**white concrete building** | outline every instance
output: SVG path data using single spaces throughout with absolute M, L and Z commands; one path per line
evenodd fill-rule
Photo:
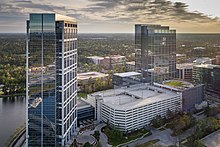
M 149 124 L 153 118 L 157 116 L 157 115 L 166 116 L 168 110 L 175 111 L 182 111 L 182 101 L 181 94 L 164 89 L 155 86 L 151 86 L 147 84 L 138 84 L 140 85 L 135 85 L 128 88 L 114 89 L 95 93 L 88 96 L 87 102 L 88 102 L 95 107 L 95 116 L 98 121 L 103 121 L 111 125 L 116 127 L 122 131 L 127 132 L 125 131 L 130 131 L 142 128 L 144 126 Z
M 182 64 L 176 64 L 177 76 L 177 78 L 189 81 L 193 80 L 192 79 L 192 74 L 193 66 L 196 64 L 192 63 L 184 63 Z
M 137 72 L 126 72 L 122 73 L 117 73 L 113 74 L 113 84 L 114 88 L 129 87 L 131 85 L 140 84 L 141 82 L 141 78 L 142 74 Z
M 197 59 L 193 61 L 193 63 L 198 64 L 212 64 L 212 59 L 208 57 L 203 57 L 201 58 L 197 58 Z
M 98 65 L 101 64 L 101 63 L 104 59 L 104 57 L 96 56 L 89 56 L 91 57 L 86 57 L 93 60 L 94 64 Z
M 94 80 L 98 78 L 107 78 L 108 76 L 108 74 L 106 74 L 94 71 L 90 71 L 92 72 L 79 73 L 77 76 L 77 78 L 79 82 L 83 81 L 84 82 L 88 82 L 89 79 Z
M 131 61 L 133 62 L 126 62 L 126 69 L 131 71 L 135 71 L 135 61 Z

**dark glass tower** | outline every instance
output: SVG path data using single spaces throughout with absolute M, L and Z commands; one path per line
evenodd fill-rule
M 171 30 L 166 26 L 156 25 L 140 24 L 136 24 L 135 27 L 135 48 L 136 52 L 135 63 L 136 70 L 140 70 L 143 74 L 144 81 L 147 82 L 161 82 L 164 80 L 172 79 L 175 77 L 176 71 L 176 32 L 175 30 Z
M 216 98 L 220 98 L 220 65 L 206 64 L 202 64 L 200 65 L 194 65 L 193 70 L 193 81 L 197 84 L 204 84 L 205 90 L 205 94 L 212 97 Z
M 77 118 L 76 111 L 76 97 L 77 93 L 76 89 L 77 77 L 76 79 L 77 65 L 77 24 L 75 19 L 69 17 L 56 14 L 30 14 L 30 18 L 27 22 L 27 35 L 26 44 L 27 52 L 26 50 L 27 58 L 27 90 L 26 95 L 27 99 L 26 120 L 26 142 L 27 146 L 34 146 L 39 147 L 48 146 L 64 146 L 69 140 L 74 133 L 76 128 L 76 122 Z

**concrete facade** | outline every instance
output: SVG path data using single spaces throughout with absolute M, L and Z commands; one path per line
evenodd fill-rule
M 158 115 L 166 116 L 168 110 L 175 112 L 178 112 L 182 110 L 182 98 L 178 93 L 174 92 L 154 86 L 146 84 L 141 84 L 133 86 L 129 88 L 123 88 L 94 93 L 88 96 L 87 102 L 88 102 L 95 107 L 95 118 L 99 121 L 103 121 L 125 132 L 133 131 L 137 129 L 143 128 L 145 125 L 150 124 L 151 120 Z

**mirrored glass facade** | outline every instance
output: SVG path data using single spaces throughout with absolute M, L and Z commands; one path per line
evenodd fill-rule
M 160 82 L 164 80 L 174 79 L 176 72 L 176 31 L 174 30 L 170 30 L 169 27 L 157 25 L 137 24 L 135 26 L 135 53 L 136 51 L 135 60 L 135 66 L 136 70 L 140 70 L 143 74 L 144 80 L 146 82 Z
M 219 92 L 220 86 L 220 65 L 207 64 L 204 64 L 200 65 L 194 65 L 193 70 L 193 81 L 197 84 L 204 84 L 205 92 L 206 95 L 212 97 L 216 98 L 220 98 L 220 90 Z
M 27 138 L 26 141 L 28 146 L 62 146 L 66 144 L 75 131 L 76 125 L 76 82 L 77 54 L 77 25 L 73 18 L 63 16 L 61 17 L 56 14 L 30 14 L 30 18 L 27 22 L 27 96 L 28 100 L 27 107 L 27 118 L 26 122 L 27 128 L 26 134 Z

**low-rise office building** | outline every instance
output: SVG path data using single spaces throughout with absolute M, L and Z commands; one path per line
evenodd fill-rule
M 168 110 L 175 112 L 178 112 L 182 110 L 182 99 L 181 95 L 177 93 L 172 91 L 147 84 L 139 84 L 129 87 L 131 88 L 125 88 L 115 89 L 104 91 L 99 92 L 89 95 L 88 96 L 87 100 L 95 109 L 95 118 L 99 121 L 104 121 L 112 126 L 116 127 L 122 131 L 127 132 L 142 128 L 146 125 L 150 123 L 152 119 L 158 115 L 165 116 L 167 115 Z
M 220 65 L 220 55 L 217 55 L 215 59 L 213 60 L 212 64 L 216 65 Z
M 126 62 L 126 70 L 129 71 L 135 71 L 135 61 L 130 61 L 132 62 Z
M 94 114 L 95 110 L 93 106 L 92 106 L 88 103 L 82 99 L 77 99 L 77 121 L 78 127 L 80 127 L 84 125 L 85 125 L 84 122 L 85 121 L 89 120 L 94 119 Z
M 117 65 L 118 67 L 125 66 L 126 64 L 126 58 L 125 56 L 117 55 L 112 55 L 110 56 L 104 57 L 104 59 L 102 63 L 101 64 L 107 69 L 112 69 L 116 67 Z
M 205 56 L 206 51 L 206 47 L 198 46 L 199 47 L 194 47 L 192 51 L 191 52 L 194 56 L 201 57 Z
M 131 85 L 138 84 L 142 83 L 141 82 L 141 80 L 142 74 L 137 72 L 125 72 L 123 73 L 117 73 L 113 74 L 113 84 L 114 88 L 127 87 Z
M 203 57 L 201 58 L 197 58 L 197 59 L 193 61 L 193 63 L 198 64 L 211 64 L 212 63 L 212 59 L 207 57 Z
M 111 79 L 110 79 L 108 74 L 106 74 L 98 72 L 87 72 L 85 73 L 81 73 L 77 75 L 78 81 L 78 91 L 84 92 L 86 93 L 90 93 L 94 91 L 97 91 L 98 85 L 100 89 L 100 84 L 102 84 L 102 87 L 111 87 Z M 102 83 L 104 82 L 105 84 L 103 85 Z
M 120 67 L 121 66 L 125 66 L 126 64 L 126 58 L 125 56 L 117 55 L 113 55 L 109 56 L 103 57 L 98 56 L 94 56 L 88 57 L 86 58 L 93 59 L 91 60 L 95 63 L 94 64 L 103 66 L 106 69 L 112 69 L 116 67 L 116 66 Z
M 187 62 L 188 58 L 187 58 L 186 54 L 176 54 L 176 63 L 183 63 Z
M 177 78 L 180 79 L 188 81 L 192 81 L 192 75 L 193 65 L 196 65 L 193 63 L 185 63 L 181 64 L 177 64 L 176 66 L 177 72 Z
M 79 73 L 77 76 L 78 81 L 78 85 L 81 86 L 88 84 L 88 82 L 90 82 L 94 83 L 94 81 L 98 78 L 102 78 L 104 79 L 108 77 L 108 74 L 106 74 L 98 72 L 92 71 L 94 72 Z
M 103 62 L 104 58 L 105 57 L 95 56 L 91 56 L 86 58 L 91 59 L 92 59 L 93 63 L 97 65 L 101 64 Z

